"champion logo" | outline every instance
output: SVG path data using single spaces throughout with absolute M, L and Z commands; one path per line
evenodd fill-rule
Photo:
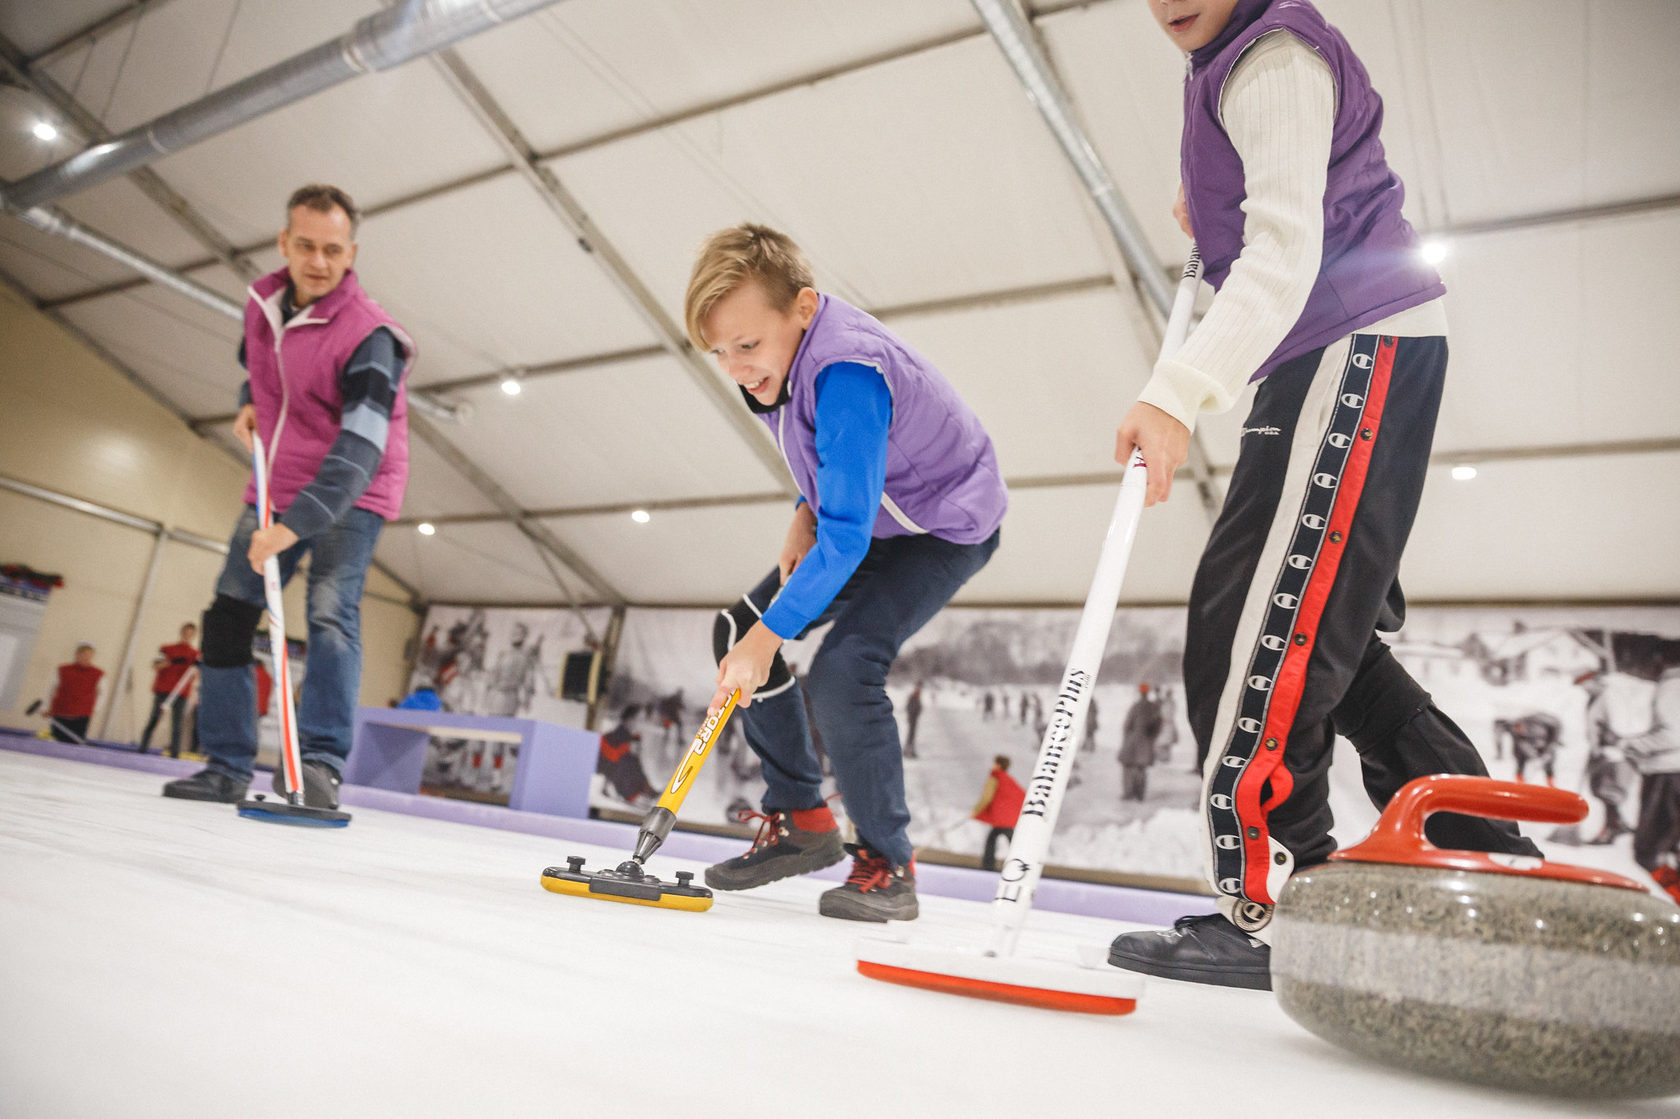
M 1313 474 L 1313 479 L 1314 483 L 1323 488 L 1335 488 L 1337 481 L 1334 475 L 1326 472 L 1321 472 Z
M 1215 844 L 1219 849 L 1226 850 L 1233 850 L 1241 847 L 1241 842 L 1240 838 L 1234 835 L 1227 834 L 1215 837 Z
M 1347 449 L 1351 444 L 1351 437 L 1343 433 L 1338 432 L 1334 432 L 1327 437 L 1327 441 L 1333 446 L 1339 449 Z
M 1227 755 L 1222 760 L 1222 765 L 1232 768 L 1240 768 L 1246 763 L 1242 757 L 1234 755 Z
M 1361 352 L 1352 355 L 1351 361 L 1356 367 L 1368 370 L 1373 368 L 1374 360 L 1371 355 Z
M 1248 679 L 1248 683 L 1251 688 L 1260 691 L 1268 691 L 1271 687 L 1272 683 L 1270 679 L 1261 675 L 1253 675 Z
M 1308 569 L 1312 566 L 1312 562 L 1311 558 L 1303 554 L 1296 553 L 1289 556 L 1286 562 L 1289 566 L 1298 570 L 1304 570 Z
M 1278 606 L 1287 610 L 1293 610 L 1299 605 L 1299 597 L 1281 592 L 1273 596 L 1273 602 Z
M 1362 407 L 1364 403 L 1364 398 L 1358 394 L 1352 393 L 1346 393 L 1341 398 L 1341 402 L 1348 407 L 1357 409 Z
M 1301 523 L 1305 526 L 1316 531 L 1325 528 L 1328 521 L 1322 516 L 1310 513 L 1305 515 L 1301 519 Z
M 1281 427 L 1269 426 L 1246 427 L 1241 429 L 1240 436 L 1254 435 L 1267 436 L 1276 436 L 1281 434 Z
M 1270 634 L 1261 637 L 1260 644 L 1265 648 L 1274 652 L 1282 651 L 1286 646 L 1284 639 L 1276 635 Z
M 1240 895 L 1241 891 L 1241 883 L 1239 879 L 1234 878 L 1224 878 L 1219 881 L 1218 887 L 1221 892 L 1228 895 Z
M 1238 719 L 1238 727 L 1247 733 L 1254 734 L 1259 732 L 1261 728 L 1260 722 L 1253 718 L 1246 717 Z
M 1230 810 L 1234 804 L 1231 795 L 1220 793 L 1216 793 L 1209 798 L 1210 804 L 1214 807 L 1223 810 Z

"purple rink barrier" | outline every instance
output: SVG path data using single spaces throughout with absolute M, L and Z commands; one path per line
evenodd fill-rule
M 590 787 L 599 756 L 600 735 L 537 720 L 375 707 L 358 707 L 354 717 L 352 750 L 342 776 L 345 784 L 404 793 L 419 792 L 429 737 L 433 736 L 518 743 L 519 753 L 508 805 L 509 809 L 586 819 Z
M 559 841 L 550 863 L 561 864 L 568 853 L 563 844 L 585 844 L 630 853 L 638 830 L 633 824 L 554 815 L 347 783 L 340 788 L 341 807 L 370 809 L 550 838 Z M 1159 926 L 1169 925 L 1177 916 L 1213 912 L 1212 897 L 1045 877 L 1040 881 L 1033 900 L 1035 909 Z M 198 770 L 198 762 L 36 739 L 23 732 L 0 728 L 0 749 L 176 777 Z M 917 864 L 918 891 L 930 895 L 985 902 L 992 898 L 997 875 L 973 868 Z M 711 863 L 741 854 L 746 840 L 681 831 L 679 824 L 654 857 L 651 869 L 658 875 L 660 859 L 668 857 Z M 816 873 L 811 877 L 839 882 L 849 869 L 843 864 Z M 533 890 L 544 867 L 532 865 Z M 435 718 L 438 712 L 402 712 Z M 370 708 L 375 712 L 389 712 L 393 709 Z

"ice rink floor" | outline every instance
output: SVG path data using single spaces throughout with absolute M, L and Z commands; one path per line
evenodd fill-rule
M 549 895 L 537 885 L 541 870 L 573 853 L 613 865 L 625 852 L 361 808 L 347 830 L 296 829 L 239 819 L 232 808 L 162 799 L 155 775 L 0 750 L 0 1116 L 728 1116 L 1197 1116 L 1680 1116 L 1680 1103 L 1576 1104 L 1475 1089 L 1394 1072 L 1343 1053 L 1295 1027 L 1267 994 L 1152 981 L 1130 1017 L 1096 1018 L 981 1002 L 878 984 L 853 971 L 852 943 L 867 927 L 817 917 L 815 897 L 828 883 L 798 880 L 720 899 L 709 913 L 692 914 Z M 977 942 L 989 916 L 984 904 L 924 896 L 917 936 Z M 1041 911 L 1025 938 L 1037 952 L 1110 939 L 1123 925 Z M 700 865 L 655 858 L 658 873 Z

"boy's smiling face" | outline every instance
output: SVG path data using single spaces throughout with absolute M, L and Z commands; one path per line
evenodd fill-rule
M 1186 53 L 1199 49 L 1212 41 L 1225 29 L 1238 0 L 1147 0 L 1150 10 L 1158 23 L 1178 48 Z
M 703 321 L 705 338 L 722 371 L 760 403 L 772 407 L 779 397 L 804 334 L 816 312 L 819 298 L 813 288 L 801 288 L 786 311 L 774 308 L 760 283 L 750 278 L 717 302 Z

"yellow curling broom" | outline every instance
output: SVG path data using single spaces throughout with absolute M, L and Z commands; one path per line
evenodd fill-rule
M 584 856 L 568 856 L 566 867 L 548 867 L 543 873 L 540 884 L 550 892 L 649 906 L 698 911 L 710 909 L 714 897 L 709 889 L 692 885 L 693 872 L 676 871 L 675 882 L 666 882 L 644 871 L 645 861 L 660 847 L 672 829 L 676 815 L 708 755 L 737 704 L 740 692 L 732 692 L 722 708 L 701 726 L 660 798 L 642 821 L 632 856 L 613 870 L 583 871 Z

